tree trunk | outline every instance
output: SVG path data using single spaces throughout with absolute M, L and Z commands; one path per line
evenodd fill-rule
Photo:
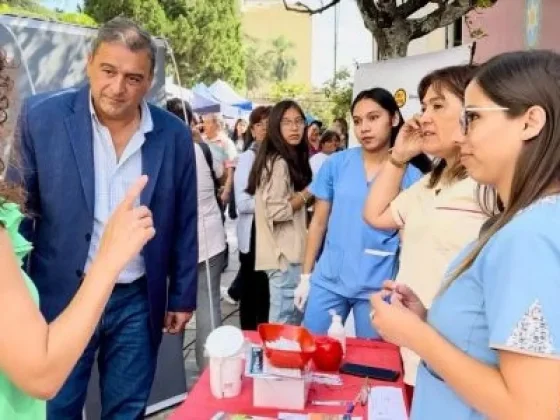
M 406 26 L 406 25 L 395 22 L 394 27 L 383 29 L 379 29 L 372 31 L 377 47 L 377 60 L 385 60 L 400 57 L 405 57 L 407 54 L 408 47 L 411 40 L 410 36 L 410 32 Z

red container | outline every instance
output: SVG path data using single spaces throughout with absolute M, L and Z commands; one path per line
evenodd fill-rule
M 316 368 L 321 371 L 332 372 L 338 371 L 343 359 L 343 349 L 341 343 L 337 340 L 331 337 L 325 336 L 315 337 L 316 350 L 313 355 L 313 361 Z
M 257 329 L 262 340 L 265 354 L 272 365 L 281 368 L 292 368 L 303 369 L 309 361 L 316 349 L 314 338 L 305 328 L 296 326 L 277 324 L 260 324 Z M 279 350 L 267 347 L 267 342 L 272 342 L 281 338 L 291 340 L 299 343 L 301 351 Z

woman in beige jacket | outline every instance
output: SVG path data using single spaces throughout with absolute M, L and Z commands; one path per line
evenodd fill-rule
M 307 145 L 304 137 L 305 127 L 305 116 L 300 106 L 295 101 L 281 101 L 272 108 L 268 124 L 267 136 L 259 150 L 249 177 L 247 192 L 255 197 L 256 256 L 255 269 L 266 271 L 270 282 L 270 306 L 269 321 L 275 323 L 284 323 L 298 325 L 301 321 L 301 313 L 294 307 L 294 291 L 299 281 L 305 246 L 306 230 L 306 212 L 305 208 L 311 197 L 307 188 L 312 178 Z

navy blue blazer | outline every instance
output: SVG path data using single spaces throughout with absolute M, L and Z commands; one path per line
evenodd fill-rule
M 81 282 L 90 244 L 94 213 L 94 174 L 92 125 L 89 104 L 89 85 L 81 88 L 34 96 L 25 101 L 19 120 L 21 168 L 9 168 L 7 176 L 11 180 L 23 182 L 28 193 L 27 208 L 33 219 L 22 223 L 22 234 L 35 245 L 28 264 L 28 273 L 39 290 L 41 309 L 47 320 L 51 321 L 69 304 Z M 193 311 L 196 305 L 198 251 L 197 230 L 197 189 L 195 159 L 190 131 L 180 120 L 158 107 L 149 105 L 155 129 L 147 135 L 142 150 L 143 173 L 148 175 L 149 181 L 141 196 L 141 203 L 152 210 L 156 235 L 141 251 L 145 261 L 152 328 L 156 339 L 160 340 L 165 311 Z

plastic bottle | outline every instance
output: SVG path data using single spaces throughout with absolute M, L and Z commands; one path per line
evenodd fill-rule
M 328 312 L 332 315 L 332 322 L 327 332 L 328 336 L 337 340 L 341 343 L 344 355 L 346 354 L 346 335 L 344 325 L 343 325 L 341 316 L 336 313 L 336 312 L 332 310 Z

